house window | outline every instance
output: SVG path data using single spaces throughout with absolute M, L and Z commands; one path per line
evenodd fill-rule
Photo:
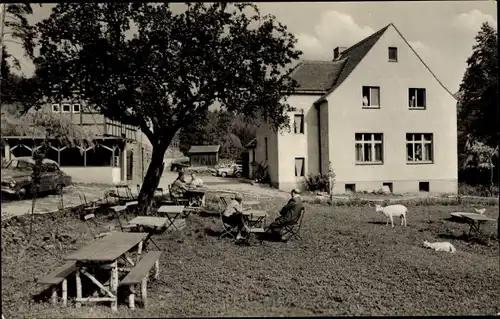
M 380 87 L 376 87 L 364 86 L 362 88 L 362 99 L 363 107 L 366 108 L 379 108 L 380 106 Z
M 295 114 L 294 117 L 294 133 L 297 134 L 304 134 L 304 115 L 302 114 Z
M 80 113 L 81 110 L 80 105 L 81 104 L 73 104 L 73 113 Z
M 398 52 L 396 47 L 389 47 L 388 50 L 388 56 L 389 62 L 397 62 L 398 60 Z
M 71 105 L 69 104 L 63 104 L 62 107 L 62 113 L 70 113 L 71 111 Z
M 433 134 L 429 133 L 409 133 L 406 134 L 407 156 L 407 163 L 433 163 Z
M 61 112 L 60 111 L 60 105 L 58 104 L 52 104 L 52 112 L 57 113 Z
M 412 109 L 425 109 L 426 105 L 426 89 L 422 88 L 409 88 L 409 108 Z
M 388 183 L 383 183 L 383 187 L 387 187 L 392 194 L 393 190 L 393 183 L 391 182 L 386 182 Z
M 269 138 L 265 137 L 265 159 L 267 162 L 268 158 L 268 139 Z
M 374 164 L 383 164 L 383 133 L 355 133 L 355 143 L 356 163 L 359 164 L 369 163 Z
M 430 188 L 429 182 L 419 182 L 419 191 L 422 192 L 429 192 Z
M 305 166 L 304 168 L 305 159 L 303 158 L 295 158 L 295 175 L 296 177 L 300 177 L 305 176 L 305 171 L 304 173 Z

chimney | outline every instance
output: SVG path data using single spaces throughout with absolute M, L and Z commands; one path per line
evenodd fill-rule
M 348 48 L 346 47 L 336 47 L 333 52 L 334 54 L 334 60 L 337 60 L 339 58 L 343 51 L 344 51 Z

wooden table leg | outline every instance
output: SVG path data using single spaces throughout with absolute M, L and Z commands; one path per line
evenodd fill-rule
M 111 291 L 115 296 L 114 300 L 111 303 L 111 307 L 113 312 L 115 312 L 119 309 L 117 309 L 118 303 L 117 301 L 118 297 L 118 265 L 116 259 L 111 265 L 111 281 L 110 281 L 112 288 L 111 286 Z
M 65 308 L 67 305 L 67 281 L 65 278 L 62 283 L 62 304 Z
M 143 247 L 143 241 L 141 241 L 140 243 L 139 241 L 137 252 L 136 260 L 136 264 L 140 261 Z
M 82 287 L 80 275 L 80 269 L 78 268 L 77 267 L 75 275 L 76 281 L 76 302 L 75 304 L 76 308 L 80 308 L 81 307 L 81 303 L 80 301 L 82 298 Z
M 143 308 L 146 308 L 147 306 L 147 287 L 148 275 L 146 275 L 142 281 L 141 286 L 141 297 L 143 305 Z

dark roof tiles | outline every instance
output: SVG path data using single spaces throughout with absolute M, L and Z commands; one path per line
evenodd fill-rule
M 220 145 L 198 145 L 194 146 L 191 146 L 188 152 L 189 153 L 191 154 L 196 153 L 214 153 L 219 151 L 220 147 Z

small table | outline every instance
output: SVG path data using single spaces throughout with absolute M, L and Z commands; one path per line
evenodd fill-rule
M 475 213 L 457 212 L 455 213 L 451 213 L 452 216 L 461 218 L 465 220 L 469 225 L 469 235 L 473 232 L 480 234 L 480 226 L 484 223 L 488 221 L 495 221 L 495 219 L 479 214 Z
M 75 274 L 77 295 L 76 300 L 76 307 L 79 308 L 82 302 L 91 302 L 110 301 L 112 310 L 117 312 L 117 294 L 119 282 L 118 271 L 129 272 L 131 268 L 118 267 L 118 259 L 123 258 L 133 267 L 140 259 L 142 252 L 143 241 L 148 237 L 148 233 L 138 233 L 116 232 L 101 239 L 94 241 L 75 252 L 68 255 L 63 259 L 68 260 L 75 261 L 77 269 Z M 80 274 L 83 274 L 91 280 L 108 297 L 99 297 L 83 298 L 82 293 L 82 284 Z M 111 270 L 109 282 L 109 289 L 106 287 L 107 283 L 101 283 L 90 273 L 93 268 L 102 268 Z M 125 254 L 132 251 L 137 246 L 136 258 L 135 262 Z
M 205 199 L 206 189 L 200 188 L 190 188 L 186 191 L 184 196 L 189 199 L 189 206 L 197 207 L 201 207 L 205 205 Z
M 259 227 L 266 218 L 267 218 L 268 214 L 264 211 L 258 211 L 255 210 L 251 211 L 243 211 L 242 214 L 244 217 L 247 224 L 250 228 Z
M 179 231 L 180 231 L 175 225 L 174 223 L 177 218 L 184 212 L 184 206 L 176 205 L 178 206 L 170 206 L 164 205 L 166 206 L 161 206 L 158 210 L 159 215 L 160 214 L 164 214 L 170 223 L 166 226 L 165 231 L 166 231 L 172 226 Z

